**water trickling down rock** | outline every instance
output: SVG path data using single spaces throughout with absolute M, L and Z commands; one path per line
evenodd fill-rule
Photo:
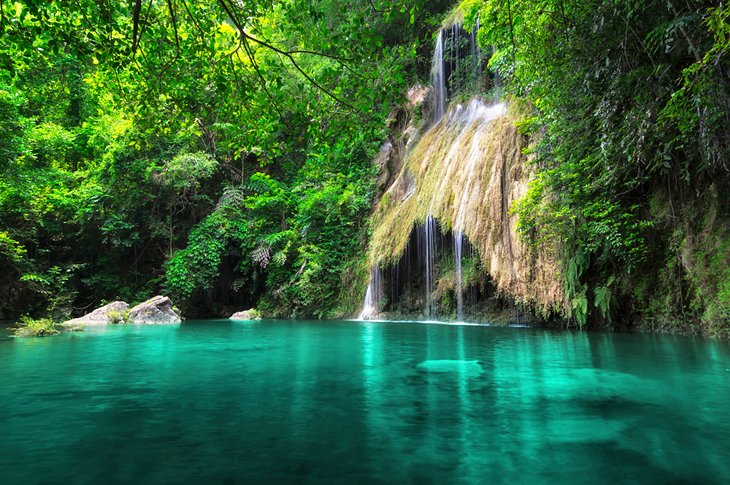
M 458 26 L 450 26 L 437 36 L 431 74 L 432 88 L 430 122 L 417 142 L 409 146 L 399 172 L 390 177 L 372 218 L 373 233 L 369 256 L 373 268 L 379 267 L 376 289 L 372 272 L 364 309 L 370 311 L 374 293 L 383 293 L 380 271 L 391 266 L 398 276 L 403 272 L 398 265 L 411 250 L 416 252 L 423 289 L 422 316 L 428 319 L 436 318 L 434 296 L 438 290 L 436 268 L 441 257 L 440 248 L 447 243 L 454 256 L 456 318 L 463 320 L 465 312 L 462 263 L 464 247 L 475 250 L 485 271 L 500 294 L 525 302 L 545 311 L 564 304 L 563 290 L 558 278 L 559 272 L 555 257 L 547 252 L 535 253 L 521 242 L 517 233 L 517 220 L 510 207 L 526 193 L 530 174 L 523 151 L 527 143 L 516 129 L 506 103 L 489 103 L 478 95 L 465 103 L 448 103 L 469 84 L 483 86 L 481 54 L 474 43 L 474 33 L 466 33 Z M 411 272 L 410 258 L 405 258 L 406 274 Z M 452 234 L 448 243 L 440 242 L 445 233 Z M 416 231 L 415 247 L 411 249 L 412 231 Z M 466 70 L 474 79 L 458 75 Z M 467 48 L 460 51 L 464 38 Z M 465 61 L 466 56 L 471 56 L 472 62 Z

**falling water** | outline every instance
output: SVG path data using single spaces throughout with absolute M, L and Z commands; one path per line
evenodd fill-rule
M 431 69 L 431 82 L 433 89 L 433 124 L 437 124 L 442 119 L 446 113 L 449 102 L 454 94 L 461 92 L 464 87 L 476 82 L 476 87 L 480 90 L 483 72 L 481 51 L 477 42 L 476 35 L 479 28 L 479 19 L 471 32 L 466 32 L 461 24 L 456 23 L 438 32 Z M 462 48 L 462 41 L 466 48 Z M 463 65 L 467 68 L 459 67 Z
M 378 305 L 382 297 L 381 275 L 380 268 L 376 265 L 371 268 L 369 282 L 362 311 L 359 316 L 359 320 L 364 320 L 371 319 L 379 313 Z
M 446 110 L 447 88 L 445 74 L 443 42 L 443 31 L 439 31 L 433 58 L 431 73 L 431 83 L 433 87 L 435 97 L 434 108 L 434 123 L 438 123 L 444 115 Z
M 392 267 L 381 282 L 380 269 L 373 266 L 361 318 L 370 318 L 384 310 L 378 307 L 384 288 L 389 290 L 390 301 L 397 302 L 402 284 L 412 281 L 413 273 L 420 272 L 420 283 L 424 290 L 423 315 L 429 320 L 435 317 L 434 295 L 438 276 L 436 264 L 445 244 L 452 245 L 455 259 L 457 295 L 457 316 L 460 321 L 464 319 L 464 293 L 462 268 L 464 247 L 471 252 L 471 245 L 463 240 L 475 202 L 481 197 L 485 149 L 482 138 L 491 128 L 493 120 L 505 114 L 507 107 L 503 104 L 490 105 L 475 97 L 469 103 L 448 105 L 451 101 L 473 89 L 478 93 L 482 87 L 482 59 L 476 36 L 479 22 L 471 32 L 465 31 L 459 23 L 439 31 L 436 40 L 430 75 L 432 84 L 431 107 L 431 125 L 426 126 L 425 138 L 434 133 L 445 143 L 439 144 L 440 156 L 437 164 L 444 167 L 433 190 L 429 190 L 433 211 L 429 210 L 425 221 L 416 230 L 412 248 L 407 244 L 402 266 Z M 443 210 L 442 195 L 450 192 L 453 185 L 463 188 L 451 197 L 453 219 L 450 223 L 453 233 L 453 242 L 445 242 L 434 216 Z M 413 186 L 404 202 L 419 189 Z M 474 300 L 469 287 L 469 301 Z M 411 268 L 411 251 L 413 251 L 413 268 Z
M 437 232 L 436 220 L 431 214 L 426 219 L 424 227 L 425 281 L 426 298 L 425 311 L 425 316 L 430 319 L 433 315 L 433 301 L 434 279 L 434 268 L 436 248 L 435 239 Z
M 463 321 L 464 318 L 463 309 L 462 273 L 462 254 L 463 234 L 459 229 L 454 232 L 454 249 L 456 273 L 457 293 L 457 321 Z

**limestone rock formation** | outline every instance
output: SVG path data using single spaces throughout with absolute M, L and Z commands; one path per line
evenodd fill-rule
M 129 313 L 128 323 L 136 324 L 170 324 L 181 323 L 182 319 L 174 307 L 169 297 L 159 295 L 135 306 Z
M 70 326 L 85 325 L 103 325 L 119 323 L 125 323 L 126 318 L 129 314 L 129 306 L 126 302 L 120 301 L 115 301 L 99 308 L 84 316 L 64 322 L 64 325 Z
M 500 293 L 529 304 L 544 311 L 565 305 L 557 258 L 546 251 L 534 251 L 520 239 L 517 229 L 517 216 L 511 209 L 526 193 L 531 173 L 523 152 L 526 143 L 515 126 L 513 118 L 503 104 L 490 105 L 479 99 L 474 99 L 466 105 L 456 105 L 435 125 L 422 135 L 406 153 L 399 172 L 394 172 L 378 202 L 372 218 L 373 235 L 370 246 L 370 266 L 389 267 L 397 263 L 405 251 L 414 230 L 424 231 L 426 225 L 435 226 L 436 222 L 456 233 L 460 233 L 473 244 L 488 274 Z
M 408 91 L 406 96 L 408 101 L 408 108 L 414 108 L 423 105 L 426 100 L 432 93 L 432 88 L 429 86 L 424 86 L 419 84 L 411 87 Z
M 250 310 L 235 312 L 230 318 L 230 320 L 261 320 L 261 315 L 259 311 L 254 309 L 248 309 Z

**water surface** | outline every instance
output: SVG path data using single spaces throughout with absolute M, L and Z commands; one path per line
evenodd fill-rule
M 721 483 L 730 477 L 730 348 L 721 342 L 666 336 L 550 331 L 537 329 L 356 322 L 264 322 L 195 321 L 176 326 L 118 326 L 49 338 L 27 339 L 0 338 L 0 483 L 238 483 L 251 482 L 566 483 Z

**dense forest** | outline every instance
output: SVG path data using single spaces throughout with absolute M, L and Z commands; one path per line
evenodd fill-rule
M 357 314 L 368 282 L 371 218 L 382 196 L 376 157 L 384 141 L 397 130 L 409 87 L 428 84 L 435 39 L 441 27 L 457 23 L 476 33 L 489 82 L 477 82 L 461 95 L 508 101 L 532 175 L 526 195 L 509 209 L 517 218 L 520 236 L 533 251 L 549 250 L 558 261 L 564 301 L 549 308 L 525 307 L 547 319 L 574 326 L 627 326 L 728 336 L 730 318 L 730 4 L 709 1 L 563 0 L 370 1 L 348 0 L 93 0 L 38 2 L 0 1 L 0 266 L 0 320 L 29 315 L 62 319 L 116 299 L 140 301 L 159 293 L 169 294 L 188 317 L 222 315 L 254 306 L 270 317 L 331 318 Z M 408 115 L 418 122 L 425 115 L 416 108 Z

